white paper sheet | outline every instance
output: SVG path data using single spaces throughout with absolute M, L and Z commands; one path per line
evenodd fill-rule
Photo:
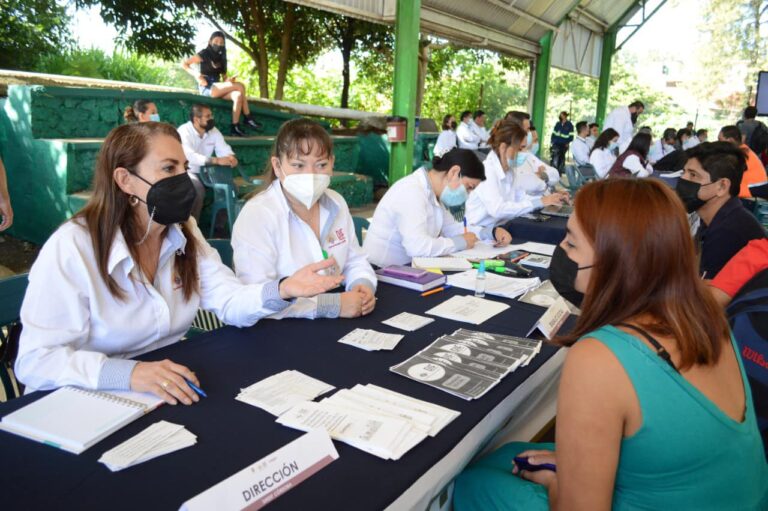
M 381 322 L 384 324 L 392 327 L 411 332 L 417 330 L 434 321 L 434 319 L 406 312 L 403 312 L 389 319 Z
M 271 414 L 278 416 L 285 412 L 297 403 L 311 400 L 320 395 L 334 389 L 334 387 L 314 378 L 293 370 L 289 370 L 273 375 L 242 390 L 235 399 L 260 408 Z
M 552 256 L 556 247 L 556 245 L 534 242 L 528 242 L 518 245 L 508 247 L 513 250 L 522 250 L 522 251 Z
M 488 294 L 513 299 L 540 285 L 540 279 L 536 277 L 527 279 L 507 277 L 486 271 L 485 293 Z M 454 287 L 469 290 L 474 290 L 476 285 L 477 270 L 473 269 L 464 272 L 448 276 L 447 282 Z
M 339 340 L 338 342 L 360 348 L 367 351 L 390 350 L 394 349 L 403 338 L 405 336 L 401 334 L 394 334 L 378 332 L 374 330 L 358 328 L 349 333 Z
M 450 257 L 454 257 L 470 259 L 492 259 L 497 257 L 500 255 L 514 251 L 510 246 L 497 247 L 492 243 L 484 241 L 478 241 L 472 248 L 452 253 Z
M 502 303 L 472 296 L 454 296 L 426 312 L 428 314 L 453 320 L 478 325 L 490 318 L 509 308 L 509 305 Z
M 103 454 L 99 461 L 104 464 L 112 471 L 118 471 L 192 445 L 196 444 L 196 436 L 187 431 L 183 426 L 164 421 L 159 421 L 128 440 Z

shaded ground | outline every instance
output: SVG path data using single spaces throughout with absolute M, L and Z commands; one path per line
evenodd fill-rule
M 36 258 L 39 251 L 39 247 L 31 243 L 14 238 L 7 235 L 0 235 L 0 278 L 14 274 L 23 273 L 27 272 Z

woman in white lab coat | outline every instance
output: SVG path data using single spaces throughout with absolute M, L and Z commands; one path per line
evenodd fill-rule
M 612 128 L 606 128 L 600 135 L 595 142 L 594 146 L 590 154 L 590 163 L 595 169 L 596 173 L 601 179 L 606 178 L 616 160 L 615 152 L 618 146 L 619 136 L 618 132 Z
M 332 140 L 323 126 L 307 119 L 296 119 L 284 123 L 276 136 L 267 178 L 270 183 L 267 189 L 246 202 L 233 227 L 232 246 L 236 274 L 245 284 L 261 284 L 289 277 L 302 267 L 329 259 L 336 263 L 327 272 L 344 276 L 344 291 L 299 298 L 269 316 L 275 320 L 286 317 L 317 318 L 356 317 L 370 313 L 375 305 L 376 276 L 358 242 L 352 217 L 343 196 L 328 188 L 334 164 Z
M 527 141 L 527 132 L 513 121 L 504 120 L 498 122 L 492 131 L 489 143 L 492 149 L 484 162 L 486 180 L 481 183 L 467 201 L 466 213 L 468 221 L 472 224 L 484 227 L 494 226 L 548 205 L 562 204 L 568 200 L 567 194 L 553 193 L 539 197 L 527 197 L 525 190 L 515 183 L 515 169 L 524 165 L 528 156 L 524 151 Z
M 364 249 L 372 263 L 381 267 L 399 264 L 409 264 L 414 257 L 436 257 L 473 247 L 478 239 L 504 246 L 510 244 L 511 236 L 505 229 L 498 227 L 480 228 L 471 225 L 465 230 L 464 225 L 456 221 L 446 207 L 460 207 L 485 178 L 483 165 L 472 150 L 455 148 L 441 157 L 435 157 L 431 171 L 422 168 L 396 182 L 387 192 L 377 206 L 364 243 Z
M 444 116 L 442 124 L 442 131 L 437 138 L 434 149 L 434 154 L 438 156 L 442 156 L 452 149 L 458 146 L 458 141 L 456 133 L 457 124 L 453 115 L 449 114 Z
M 20 314 L 23 327 L 14 373 L 29 391 L 72 385 L 90 389 L 125 390 L 154 393 L 171 404 L 190 404 L 198 398 L 185 380 L 200 384 L 192 370 L 168 360 L 157 362 L 137 362 L 129 358 L 178 342 L 190 327 L 199 307 L 212 311 L 226 324 L 250 326 L 285 300 L 318 293 L 337 286 L 342 278 L 316 275 L 325 265 L 305 267 L 284 281 L 247 286 L 241 283 L 206 242 L 190 214 L 196 194 L 186 170 L 187 162 L 176 128 L 163 122 L 130 123 L 113 129 L 104 141 L 95 167 L 93 197 L 80 212 L 54 232 L 42 248 L 30 272 L 29 283 Z

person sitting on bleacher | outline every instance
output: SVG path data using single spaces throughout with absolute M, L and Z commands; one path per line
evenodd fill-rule
M 722 308 L 713 299 L 697 273 L 697 259 L 682 206 L 670 188 L 657 180 L 614 179 L 589 183 L 577 193 L 566 236 L 553 255 L 549 272 L 557 290 L 581 303 L 582 312 L 574 329 L 558 340 L 569 347 L 558 390 L 556 444 L 509 443 L 474 462 L 455 480 L 453 507 L 455 511 L 576 509 L 581 510 L 768 510 L 768 472 L 748 381 Z M 534 466 L 539 470 L 521 469 L 518 461 Z
M 244 84 L 236 81 L 236 76 L 227 74 L 227 60 L 224 33 L 216 30 L 210 37 L 208 46 L 182 63 L 183 68 L 197 81 L 199 93 L 204 96 L 227 99 L 233 101 L 232 114 L 232 123 L 230 129 L 230 135 L 237 136 L 246 136 L 245 131 L 239 126 L 241 113 L 245 116 L 245 123 L 251 128 L 258 131 L 262 130 L 262 125 L 254 119 L 250 112 Z M 199 64 L 199 73 L 192 68 L 193 64 Z
M 651 135 L 643 132 L 638 132 L 632 139 L 628 147 L 616 160 L 609 171 L 610 177 L 631 177 L 642 178 L 647 177 L 653 174 L 653 169 L 648 161 L 648 154 L 651 142 Z
M 751 240 L 766 238 L 765 231 L 755 217 L 742 204 L 738 195 L 743 174 L 746 168 L 746 157 L 741 149 L 728 142 L 711 142 L 697 145 L 687 151 L 688 158 L 682 175 L 676 184 L 676 190 L 686 207 L 688 213 L 697 212 L 701 220 L 701 225 L 696 235 L 697 246 L 700 247 L 700 272 L 706 278 L 713 278 L 731 258 Z
M 286 279 L 253 285 L 243 285 L 206 241 L 190 215 L 195 192 L 185 167 L 187 162 L 177 131 L 168 123 L 129 123 L 113 129 L 104 141 L 95 164 L 93 194 L 87 205 L 55 231 L 43 246 L 29 274 L 29 283 L 20 313 L 23 326 L 14 372 L 29 392 L 71 385 L 89 389 L 152 392 L 171 404 L 190 404 L 199 398 L 184 380 L 201 385 L 191 369 L 170 361 L 138 362 L 130 358 L 178 342 L 188 331 L 199 308 L 213 312 L 225 324 L 247 327 L 274 310 L 280 302 L 336 288 L 342 277 L 317 274 L 332 264 L 332 260 L 303 268 Z
M 728 142 L 741 149 L 745 154 L 747 167 L 742 177 L 739 193 L 739 198 L 753 198 L 749 188 L 751 184 L 765 183 L 768 178 L 766 174 L 766 170 L 760 158 L 746 144 L 742 142 L 741 133 L 738 127 L 734 125 L 722 127 L 718 135 L 718 140 L 724 142 Z
M 150 100 L 140 99 L 135 101 L 132 105 L 127 106 L 124 111 L 123 117 L 127 123 L 136 122 L 149 122 L 147 121 L 159 122 L 160 118 L 156 104 Z
M 618 147 L 619 133 L 612 128 L 606 128 L 598 137 L 590 153 L 589 163 L 595 168 L 596 175 L 601 179 L 605 179 L 616 160 L 615 152 Z
M 201 166 L 221 166 L 236 167 L 238 162 L 233 150 L 226 142 L 220 131 L 216 128 L 211 109 L 207 106 L 202 104 L 194 104 L 191 109 L 189 121 L 178 128 L 184 152 L 189 162 L 189 173 L 196 191 L 196 199 L 193 207 L 192 214 L 196 220 L 199 220 L 205 194 L 205 187 L 199 177 Z

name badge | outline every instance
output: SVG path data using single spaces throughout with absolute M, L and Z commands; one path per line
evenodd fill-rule
M 549 306 L 545 312 L 527 334 L 528 337 L 538 328 L 548 340 L 551 340 L 557 333 L 569 315 L 570 313 L 568 305 L 562 297 L 558 297 L 551 306 Z
M 213 509 L 218 511 L 241 510 L 253 511 L 260 509 L 316 473 L 339 457 L 331 439 L 325 430 L 313 430 L 233 475 L 184 503 L 181 507 L 181 511 L 207 511 Z

